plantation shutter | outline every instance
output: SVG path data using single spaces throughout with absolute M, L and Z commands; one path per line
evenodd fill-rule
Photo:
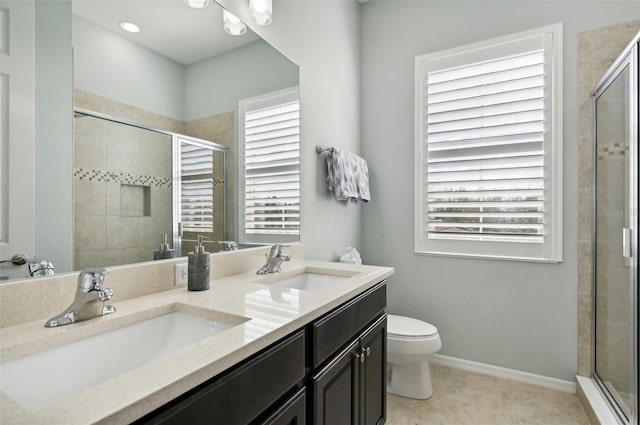
M 201 146 L 188 144 L 181 140 L 180 148 L 181 192 L 180 214 L 181 214 L 182 231 L 203 232 L 210 232 L 214 231 L 213 218 L 213 208 L 214 204 L 213 195 L 214 186 L 213 171 L 213 150 Z
M 542 243 L 545 232 L 545 55 L 542 35 L 538 47 L 524 51 L 475 62 L 452 66 L 431 66 L 426 73 L 423 105 L 426 118 L 426 129 L 423 133 L 425 148 L 426 207 L 423 211 L 424 229 L 428 238 L 512 240 Z
M 295 99 L 264 106 L 264 101 L 254 105 L 248 104 L 244 114 L 244 233 L 251 243 L 259 240 L 259 235 L 267 235 L 264 240 L 275 241 L 273 235 L 300 235 L 300 182 L 299 153 L 300 145 L 299 122 L 299 101 L 296 95 Z

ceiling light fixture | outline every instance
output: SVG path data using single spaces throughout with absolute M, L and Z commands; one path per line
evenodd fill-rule
M 249 14 L 253 17 L 257 24 L 262 25 L 269 25 L 272 21 L 272 0 L 250 0 L 249 7 Z
M 210 1 L 211 0 L 184 0 L 185 3 L 189 6 L 193 8 L 199 9 L 207 7 Z
M 119 23 L 119 26 L 124 30 L 128 32 L 135 33 L 141 32 L 139 26 L 133 23 L 124 21 Z
M 247 29 L 246 25 L 238 18 L 236 16 L 225 10 L 223 10 L 223 15 L 224 29 L 228 34 L 235 35 L 241 35 L 245 33 Z

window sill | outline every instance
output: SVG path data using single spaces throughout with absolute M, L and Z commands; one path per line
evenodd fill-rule
M 534 258 L 524 257 L 516 257 L 496 255 L 468 254 L 458 253 L 436 252 L 414 251 L 414 254 L 422 256 L 448 257 L 453 258 L 477 259 L 484 260 L 513 261 L 524 262 L 554 264 L 558 264 L 563 262 L 562 259 L 554 260 Z

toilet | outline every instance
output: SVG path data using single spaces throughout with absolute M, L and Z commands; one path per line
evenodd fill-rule
M 387 356 L 388 372 L 387 392 L 400 396 L 418 399 L 427 399 L 433 394 L 428 360 L 432 355 L 441 349 L 441 340 L 436 327 L 426 322 L 412 318 L 388 314 L 387 319 Z

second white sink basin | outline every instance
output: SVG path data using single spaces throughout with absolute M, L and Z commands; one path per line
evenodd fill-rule
M 317 269 L 307 269 L 296 274 L 288 274 L 278 275 L 265 279 L 260 282 L 273 286 L 311 291 L 320 291 L 326 289 L 351 277 L 357 273 L 352 272 L 338 271 L 329 271 Z
M 0 364 L 0 389 L 29 411 L 35 411 L 78 392 L 92 387 L 112 378 L 144 365 L 148 362 L 186 347 L 206 338 L 213 336 L 241 323 L 247 319 L 221 313 L 222 319 L 211 320 L 175 311 L 169 313 L 70 343 Z

